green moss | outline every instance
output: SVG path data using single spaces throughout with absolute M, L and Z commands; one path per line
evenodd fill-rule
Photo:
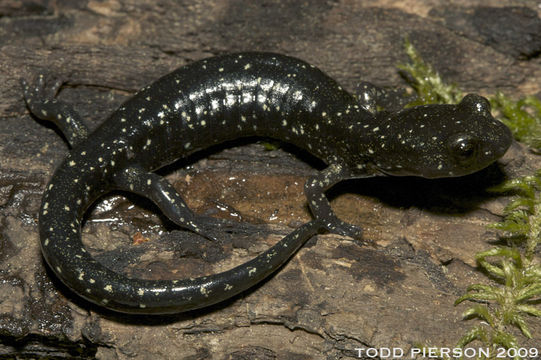
M 462 348 L 474 341 L 478 341 L 491 348 L 503 347 L 509 349 L 519 347 L 519 339 L 514 335 L 513 328 L 517 329 L 526 338 L 536 337 L 531 332 L 528 321 L 541 316 L 541 265 L 536 253 L 541 242 L 541 169 L 533 175 L 508 181 L 493 189 L 498 192 L 513 193 L 516 197 L 505 207 L 503 220 L 490 226 L 503 232 L 501 239 L 502 245 L 477 253 L 475 257 L 479 267 L 488 278 L 487 284 L 472 284 L 467 288 L 467 292 L 456 300 L 456 305 L 465 301 L 475 302 L 463 314 L 464 319 L 476 319 L 481 321 L 462 336 L 457 345 Z M 533 96 L 527 96 L 515 101 L 500 93 L 489 97 L 494 112 L 511 130 L 515 138 L 531 147 L 536 151 L 541 151 L 541 101 Z M 454 85 L 447 85 L 430 65 L 424 62 L 410 42 L 406 40 L 405 49 L 410 58 L 410 63 L 399 66 L 418 97 L 410 106 L 435 103 L 458 103 L 464 93 Z
M 420 55 L 410 42 L 406 39 L 405 46 L 405 50 L 411 61 L 409 63 L 397 65 L 403 72 L 405 78 L 409 84 L 414 90 L 418 98 L 407 105 L 412 106 L 439 103 L 448 103 L 453 104 L 459 102 L 463 96 L 463 92 L 454 85 L 446 84 L 438 73 L 434 70 L 432 66 L 424 61 Z
M 517 101 L 512 100 L 502 93 L 498 92 L 495 96 L 490 97 L 490 101 L 494 110 L 500 113 L 500 120 L 506 124 L 510 128 L 516 139 L 537 150 L 541 150 L 541 100 L 533 96 L 527 96 L 522 98 Z
M 458 346 L 464 346 L 475 340 L 479 340 L 487 346 L 511 348 L 517 348 L 520 344 L 511 331 L 514 326 L 527 338 L 533 337 L 528 325 L 528 320 L 532 317 L 541 317 L 541 264 L 534 254 L 541 243 L 541 170 L 531 176 L 510 180 L 491 190 L 512 193 L 516 196 L 504 209 L 504 219 L 490 227 L 503 231 L 502 241 L 505 245 L 494 247 L 476 254 L 476 259 L 479 266 L 493 281 L 492 285 L 474 284 L 468 287 L 466 294 L 457 299 L 456 304 L 469 300 L 483 303 L 474 305 L 466 310 L 463 315 L 466 318 L 476 318 L 482 321 L 461 338 Z

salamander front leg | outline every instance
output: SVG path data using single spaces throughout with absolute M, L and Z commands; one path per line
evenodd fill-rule
M 175 188 L 166 180 L 162 177 L 154 173 L 146 171 L 136 166 L 132 166 L 115 175 L 115 183 L 118 189 L 138 194 L 147 198 L 155 203 L 167 218 L 182 228 L 188 229 L 210 240 L 216 240 L 216 238 L 205 231 L 202 226 L 220 226 L 219 220 L 209 217 L 195 215 L 189 208 Z
M 70 105 L 54 98 L 62 84 L 60 80 L 55 81 L 51 86 L 46 86 L 45 75 L 39 74 L 34 84 L 29 85 L 25 80 L 21 79 L 21 84 L 23 88 L 24 99 L 27 106 L 33 115 L 40 119 L 53 122 L 60 130 L 65 137 L 72 148 L 87 138 L 89 133 L 88 129 L 77 112 Z
M 308 179 L 305 185 L 305 191 L 311 211 L 317 221 L 321 223 L 324 228 L 331 232 L 351 237 L 355 239 L 362 239 L 362 228 L 348 223 L 341 220 L 336 216 L 324 192 L 337 183 L 343 180 L 360 177 L 350 173 L 340 165 L 331 165 L 316 175 Z

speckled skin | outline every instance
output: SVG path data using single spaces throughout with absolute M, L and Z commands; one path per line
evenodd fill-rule
M 458 105 L 431 105 L 412 108 L 393 113 L 375 113 L 375 93 L 369 84 L 362 85 L 360 94 L 353 96 L 318 69 L 300 60 L 282 55 L 265 53 L 242 53 L 211 58 L 193 63 L 168 74 L 149 86 L 142 89 L 115 112 L 91 136 L 76 112 L 68 105 L 53 99 L 59 83 L 48 92 L 41 74 L 34 87 L 23 82 L 25 99 L 30 111 L 37 117 L 55 122 L 69 141 L 72 150 L 54 174 L 43 197 L 39 223 L 43 256 L 58 277 L 79 295 L 95 303 L 120 312 L 158 314 L 180 312 L 202 307 L 224 300 L 252 286 L 278 268 L 309 238 L 321 228 L 334 232 L 359 238 L 362 229 L 341 221 L 334 215 L 324 192 L 341 180 L 386 174 L 422 176 L 430 178 L 465 175 L 484 168 L 504 154 L 511 141 L 509 129 L 491 117 L 488 101 L 477 95 L 467 95 Z M 315 219 L 294 231 L 273 247 L 253 260 L 227 272 L 201 278 L 166 281 L 133 279 L 107 269 L 88 254 L 81 241 L 81 220 L 88 207 L 102 195 L 117 189 L 138 193 L 149 198 L 176 224 L 208 237 L 203 228 L 206 220 L 193 215 L 172 185 L 151 171 L 208 146 L 244 136 L 265 136 L 291 143 L 313 154 L 327 163 L 327 168 L 307 181 L 305 191 Z

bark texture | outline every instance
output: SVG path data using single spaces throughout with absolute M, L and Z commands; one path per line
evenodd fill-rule
M 351 91 L 360 79 L 391 87 L 405 86 L 395 66 L 408 60 L 402 47 L 406 36 L 447 81 L 456 83 L 468 91 L 486 94 L 500 90 L 512 95 L 541 92 L 541 23 L 537 1 L 488 0 L 334 1 L 163 0 L 151 1 L 121 0 L 86 1 L 4 0 L 0 2 L 0 232 L 0 356 L 120 359 L 140 358 L 215 359 L 356 359 L 359 347 L 400 347 L 406 350 L 417 344 L 452 347 L 471 325 L 460 318 L 467 305 L 453 306 L 454 301 L 473 281 L 486 281 L 476 270 L 473 254 L 487 247 L 497 236 L 485 226 L 498 220 L 507 199 L 488 194 L 485 189 L 505 178 L 527 174 L 540 167 L 540 160 L 516 143 L 500 164 L 467 178 L 440 180 L 382 178 L 343 183 L 332 191 L 333 207 L 340 217 L 365 228 L 366 236 L 378 245 L 371 249 L 346 238 L 328 234 L 315 237 L 280 271 L 261 285 L 213 308 L 167 317 L 122 316 L 85 303 L 61 285 L 45 267 L 38 246 L 37 216 L 42 192 L 55 167 L 68 151 L 56 128 L 32 118 L 24 106 L 19 78 L 30 79 L 42 69 L 66 81 L 58 97 L 73 104 L 93 128 L 135 91 L 177 67 L 203 57 L 243 50 L 273 51 L 296 56 L 318 66 Z M 201 275 L 225 270 L 258 254 L 310 217 L 302 191 L 304 181 L 319 164 L 286 146 L 268 152 L 263 144 L 240 142 L 185 160 L 163 171 L 196 212 L 240 221 L 224 235 L 222 243 L 211 243 L 172 226 L 144 199 L 118 193 L 100 201 L 93 209 L 84 227 L 84 241 L 90 251 L 106 265 L 134 276 L 156 278 Z M 530 329 L 541 335 L 540 321 Z M 138 246 L 133 240 L 149 238 Z

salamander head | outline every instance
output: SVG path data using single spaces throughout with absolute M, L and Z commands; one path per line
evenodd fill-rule
M 389 116 L 380 127 L 388 130 L 387 136 L 391 138 L 373 160 L 378 169 L 389 175 L 408 176 L 417 176 L 432 178 L 462 176 L 481 170 L 501 157 L 509 147 L 512 141 L 511 132 L 506 126 L 492 117 L 488 100 L 478 95 L 468 94 L 456 105 L 424 105 L 403 110 Z

